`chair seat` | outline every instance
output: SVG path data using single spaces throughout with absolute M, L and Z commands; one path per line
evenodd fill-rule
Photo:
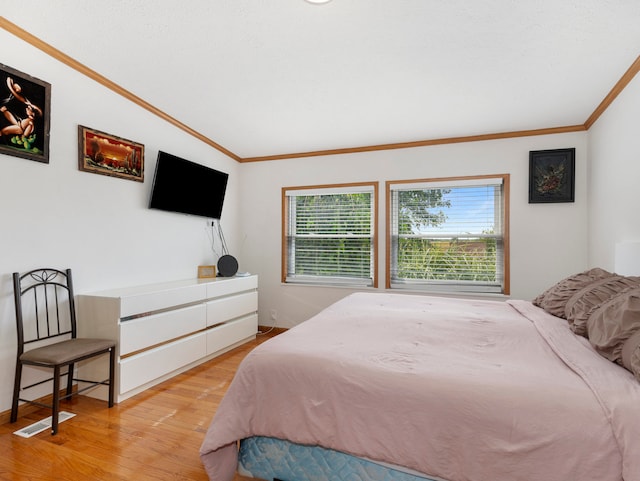
M 95 354 L 109 349 L 115 346 L 116 342 L 112 340 L 104 339 L 80 338 L 73 338 L 53 344 L 37 348 L 25 352 L 19 357 L 23 363 L 54 366 L 67 364 L 85 356 L 89 357 Z

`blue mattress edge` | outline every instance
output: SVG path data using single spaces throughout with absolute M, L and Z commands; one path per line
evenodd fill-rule
M 306 446 L 275 438 L 262 436 L 256 436 L 241 440 L 238 461 L 238 473 L 244 476 L 261 478 L 269 481 L 275 478 L 285 481 L 446 481 L 439 478 L 430 477 L 396 467 L 376 462 L 319 446 Z

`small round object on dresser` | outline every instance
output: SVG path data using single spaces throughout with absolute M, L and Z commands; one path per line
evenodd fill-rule
M 228 255 L 224 255 L 219 258 L 217 265 L 219 275 L 223 277 L 231 277 L 235 275 L 238 269 L 238 263 L 234 256 Z

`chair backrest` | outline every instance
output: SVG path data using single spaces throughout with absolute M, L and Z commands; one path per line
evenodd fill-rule
M 48 268 L 40 268 L 22 274 L 13 272 L 13 280 L 18 342 L 18 354 L 24 353 L 24 345 L 59 337 L 76 338 L 76 320 L 71 268 L 64 271 Z

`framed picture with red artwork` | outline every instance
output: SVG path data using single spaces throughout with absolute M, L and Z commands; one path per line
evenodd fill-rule
M 144 181 L 144 145 L 139 143 L 79 125 L 78 129 L 79 145 L 79 170 L 104 175 L 142 182 Z

